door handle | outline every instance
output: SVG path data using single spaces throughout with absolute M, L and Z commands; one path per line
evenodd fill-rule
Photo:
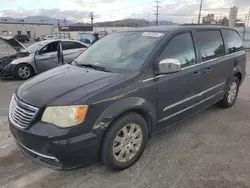
M 201 73 L 202 72 L 195 71 L 195 73 L 194 71 L 192 75 L 193 77 L 194 78 L 198 77 Z
M 213 68 L 206 68 L 205 71 L 205 73 L 210 73 L 212 69 Z

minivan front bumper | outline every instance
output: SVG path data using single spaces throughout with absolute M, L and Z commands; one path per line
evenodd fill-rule
M 64 135 L 59 136 L 55 138 L 50 137 L 40 134 L 46 130 L 42 130 L 44 126 L 43 123 L 38 122 L 36 126 L 42 127 L 40 133 L 35 133 L 30 130 L 23 130 L 16 127 L 10 122 L 9 124 L 11 132 L 16 140 L 17 145 L 23 152 L 36 161 L 44 165 L 54 169 L 60 170 L 64 170 L 73 169 L 95 163 L 99 161 L 99 153 L 100 143 L 99 143 L 96 135 L 92 133 L 85 134 L 78 136 L 69 138 Z

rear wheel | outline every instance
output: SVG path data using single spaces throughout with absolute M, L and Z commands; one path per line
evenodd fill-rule
M 33 74 L 33 69 L 31 68 L 32 67 L 26 64 L 19 64 L 21 65 L 17 65 L 15 69 L 15 73 L 14 73 L 16 78 L 24 80 L 28 79 L 33 76 L 34 72 Z
M 127 168 L 134 164 L 140 157 L 144 150 L 148 137 L 147 124 L 145 120 L 139 115 L 135 113 L 130 113 L 123 116 L 114 122 L 111 126 L 104 138 L 101 151 L 101 159 L 104 164 L 109 168 L 115 170 L 122 170 Z
M 237 98 L 239 89 L 239 81 L 237 77 L 233 77 L 233 78 L 229 84 L 226 91 L 223 99 L 218 103 L 221 107 L 228 108 L 229 108 L 234 105 L 235 102 Z

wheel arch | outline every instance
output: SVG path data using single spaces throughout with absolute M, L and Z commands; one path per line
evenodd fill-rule
M 137 97 L 132 97 L 130 98 L 122 99 L 116 102 L 107 108 L 99 117 L 95 123 L 94 127 L 95 131 L 98 131 L 100 136 L 101 136 L 101 140 L 102 140 L 107 130 L 111 125 L 112 123 L 127 113 L 132 112 L 136 113 L 144 118 L 148 125 L 148 131 L 149 135 L 153 131 L 156 124 L 156 111 L 152 104 L 151 104 L 147 101 L 144 99 Z
M 234 75 L 234 77 L 237 77 L 240 83 L 242 82 L 242 78 L 243 76 L 241 72 L 236 72 Z
M 20 63 L 16 64 L 16 65 L 13 70 L 13 75 L 15 75 L 17 68 L 22 65 L 25 65 L 31 68 L 32 73 L 35 74 L 35 70 L 33 66 L 31 64 L 24 62 Z

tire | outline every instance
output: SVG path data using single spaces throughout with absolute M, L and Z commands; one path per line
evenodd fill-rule
M 239 81 L 237 77 L 232 77 L 234 78 L 230 81 L 228 86 L 227 86 L 225 94 L 223 99 L 218 103 L 219 105 L 220 106 L 224 108 L 229 108 L 233 106 L 234 105 L 238 95 L 239 87 Z M 231 98 L 230 96 L 231 93 Z M 233 89 L 234 88 L 236 89 Z
M 148 138 L 148 127 L 146 122 L 143 117 L 142 117 L 136 113 L 131 112 L 122 116 L 110 125 L 104 137 L 101 149 L 101 160 L 109 169 L 116 170 L 122 170 L 127 168 L 133 165 L 139 159 L 145 148 Z M 133 136 L 129 135 L 130 131 L 132 127 L 134 127 Z M 125 141 L 126 136 L 124 135 L 126 129 L 128 132 L 127 136 L 127 141 Z M 115 147 L 117 150 L 117 152 L 114 151 Z M 119 137 L 121 139 L 115 139 Z M 124 157 L 128 155 L 130 157 Z
M 19 64 L 21 65 L 17 65 L 14 71 L 14 76 L 18 79 L 24 80 L 28 79 L 34 75 L 34 72 L 31 66 L 27 64 Z M 22 73 L 23 71 L 23 75 Z M 26 71 L 26 75 L 25 73 Z

